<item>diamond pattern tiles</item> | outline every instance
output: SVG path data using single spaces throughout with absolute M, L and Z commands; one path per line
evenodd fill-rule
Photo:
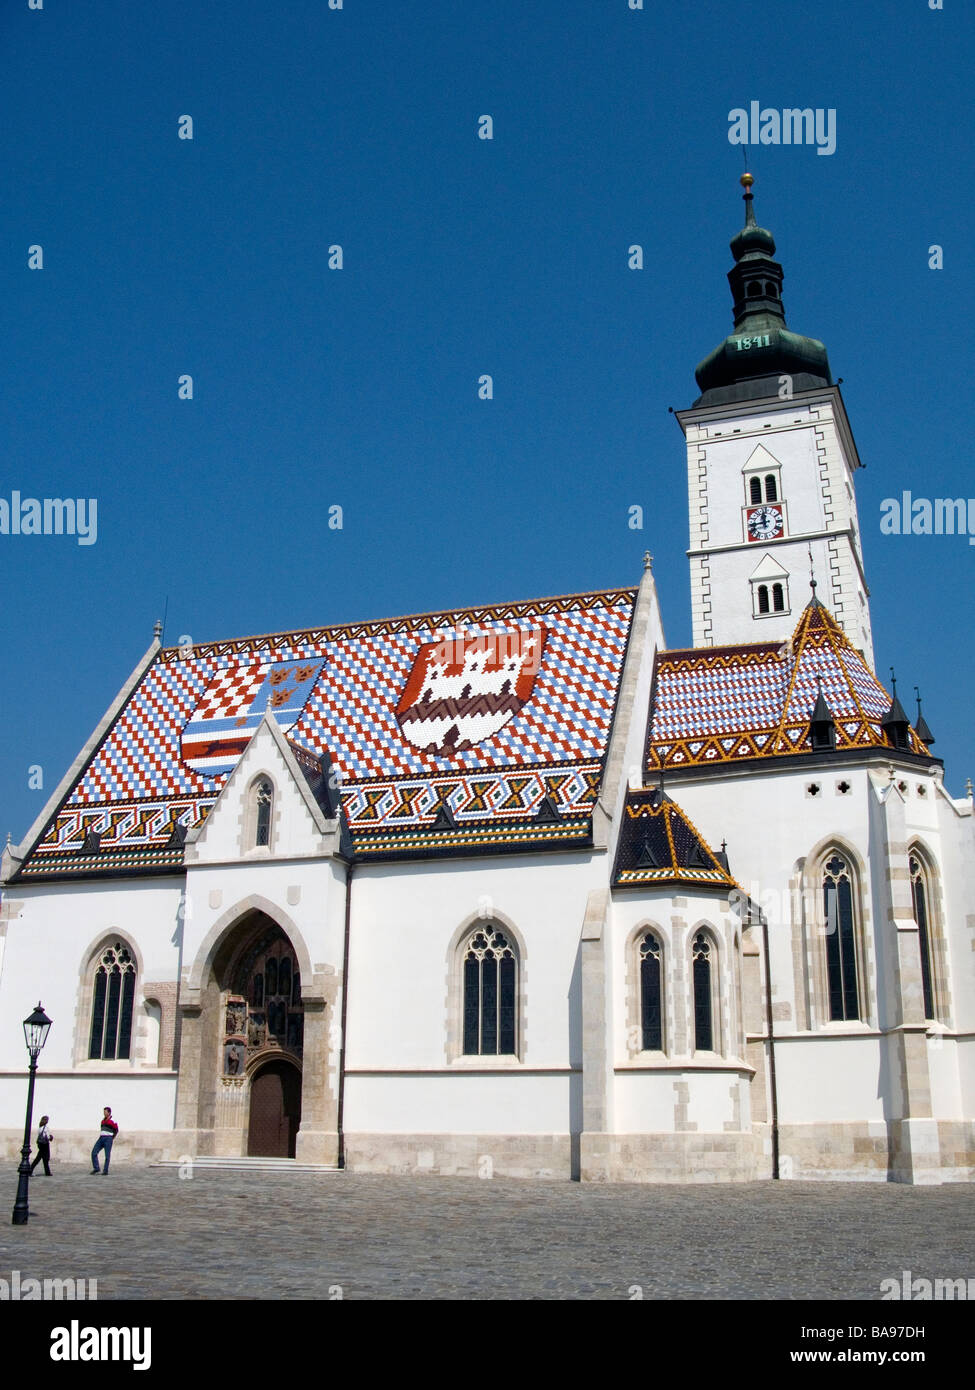
M 58 814 L 34 857 L 76 855 L 90 830 L 100 834 L 103 850 L 165 845 L 177 824 L 187 829 L 201 825 L 265 707 L 273 710 L 296 749 L 328 756 L 342 783 L 342 797 L 353 832 L 429 828 L 438 814 L 455 818 L 457 826 L 531 820 L 543 810 L 586 817 L 592 809 L 613 717 L 636 591 L 625 590 L 200 646 L 187 653 L 164 650 L 140 683 Z M 415 668 L 417 695 L 408 738 L 400 705 Z M 424 718 L 441 741 L 424 748 Z M 437 697 L 423 688 L 428 672 Z
M 657 657 L 655 696 L 647 758 L 648 768 L 698 766 L 811 751 L 809 722 L 820 686 L 836 725 L 836 749 L 888 746 L 880 724 L 891 699 L 829 613 L 818 601 L 812 600 L 803 613 L 791 640 L 780 646 L 770 644 L 664 652 Z M 911 731 L 912 752 L 927 752 Z

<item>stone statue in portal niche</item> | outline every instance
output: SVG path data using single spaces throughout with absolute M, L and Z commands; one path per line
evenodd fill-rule
M 238 1074 L 240 1070 L 242 1061 L 242 1050 L 239 1044 L 235 1043 L 231 1043 L 226 1047 L 225 1054 L 225 1073 L 232 1076 Z

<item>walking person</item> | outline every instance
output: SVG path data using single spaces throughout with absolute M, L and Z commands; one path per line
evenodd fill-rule
M 91 1152 L 92 1168 L 92 1173 L 99 1173 L 98 1154 L 103 1150 L 105 1155 L 104 1173 L 108 1175 L 112 1145 L 118 1133 L 119 1127 L 112 1117 L 111 1107 L 104 1107 L 99 1136 Z
M 37 1148 L 37 1154 L 30 1166 L 30 1173 L 33 1174 L 38 1164 L 43 1162 L 45 1175 L 51 1176 L 50 1161 L 50 1147 L 53 1136 L 48 1127 L 49 1116 L 45 1115 L 41 1118 L 36 1140 Z

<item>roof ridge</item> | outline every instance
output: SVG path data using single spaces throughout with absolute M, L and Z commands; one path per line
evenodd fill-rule
M 568 603 L 583 600 L 609 599 L 624 596 L 635 598 L 639 586 L 630 585 L 580 591 L 562 595 L 545 595 L 532 598 L 504 600 L 470 605 L 462 608 L 433 610 L 417 613 L 396 614 L 386 617 L 348 620 L 329 624 L 307 625 L 265 633 L 213 638 L 197 643 L 161 648 L 158 654 L 160 660 L 170 659 L 175 654 L 189 650 L 195 653 L 198 648 L 212 646 L 216 643 L 250 643 L 299 638 L 306 633 L 321 633 L 342 632 L 351 627 L 372 627 L 395 623 L 418 622 L 422 619 L 452 621 L 468 616 L 475 616 L 491 609 L 522 608 L 543 604 Z

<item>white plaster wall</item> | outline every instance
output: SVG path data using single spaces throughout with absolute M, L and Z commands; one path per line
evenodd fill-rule
M 125 1154 L 125 1134 L 137 1131 L 169 1131 L 173 1126 L 176 1086 L 174 1073 L 116 1072 L 104 1075 L 52 1072 L 45 1069 L 46 1049 L 41 1055 L 37 1076 L 33 1111 L 32 1144 L 41 1114 L 48 1114 L 55 1141 L 53 1153 L 56 1159 L 58 1134 L 70 1131 L 90 1131 L 92 1145 L 97 1137 L 104 1107 L 111 1106 L 121 1136 L 112 1160 Z M 21 1075 L 0 1073 L 0 1129 L 11 1132 L 23 1126 L 27 1094 L 26 1064 Z
M 974 1091 L 968 1090 L 968 1112 L 963 1105 L 960 1071 L 959 1045 L 954 1039 L 935 1034 L 928 1037 L 927 1052 L 931 1092 L 932 1114 L 937 1119 L 964 1119 L 969 1114 L 975 1114 Z
M 22 1023 L 40 1000 L 53 1023 L 40 1064 L 47 1071 L 70 1069 L 74 1053 L 76 1014 L 82 969 L 96 944 L 116 931 L 137 951 L 142 967 L 137 981 L 136 1016 L 142 1011 L 146 984 L 177 980 L 180 879 L 159 878 L 53 885 L 22 885 L 4 891 L 4 902 L 13 913 L 21 903 L 19 914 L 8 922 L 3 974 L 0 978 L 0 1071 L 25 1067 L 26 1057 Z M 85 1068 L 116 1073 L 136 1070 L 135 1058 L 129 1061 L 86 1063 Z
M 615 1077 L 615 1089 L 614 1130 L 619 1133 L 669 1133 L 675 1130 L 675 1081 L 688 1078 L 670 1069 L 657 1071 L 617 1071 Z
M 881 1039 L 876 1036 L 840 1037 L 822 1034 L 812 1043 L 804 1039 L 776 1039 L 776 1060 L 780 1124 L 838 1123 L 854 1121 L 880 1121 L 885 1119 L 885 1108 L 881 1088 L 883 1069 L 881 1063 Z
M 451 1129 L 450 1107 L 458 1106 L 471 1130 L 505 1126 L 509 1132 L 568 1132 L 568 1085 L 531 1074 L 483 1084 L 477 1059 L 447 1060 L 448 950 L 462 924 L 480 912 L 499 913 L 513 923 L 526 951 L 520 963 L 526 1025 L 521 1059 L 484 1059 L 485 1070 L 581 1067 L 580 932 L 588 894 L 606 872 L 605 857 L 583 854 L 359 868 L 353 882 L 346 1067 L 351 1072 L 392 1067 L 423 1072 L 453 1071 L 454 1075 L 420 1077 L 408 1083 L 397 1077 L 370 1088 L 369 1124 L 347 1118 L 347 1129 L 424 1128 L 404 1111 L 428 1114 L 431 1128 Z M 354 1090 L 364 1096 L 365 1081 L 355 1078 Z M 393 1098 L 409 1089 L 409 1102 Z M 551 1095 L 562 1097 L 554 1110 Z
M 971 813 L 971 802 L 966 799 L 953 805 L 943 797 L 939 797 L 937 809 L 941 827 L 944 862 L 944 899 L 951 977 L 951 990 L 954 1026 L 959 1032 L 975 1033 L 975 817 Z M 968 1115 L 975 1114 L 975 1076 L 970 1076 L 966 1091 Z
M 523 1134 L 567 1133 L 581 1129 L 581 1075 L 566 1072 L 553 1074 L 522 1073 L 502 1074 L 470 1073 L 464 1076 L 406 1073 L 398 1075 L 346 1076 L 345 1129 L 350 1133 L 478 1133 Z

